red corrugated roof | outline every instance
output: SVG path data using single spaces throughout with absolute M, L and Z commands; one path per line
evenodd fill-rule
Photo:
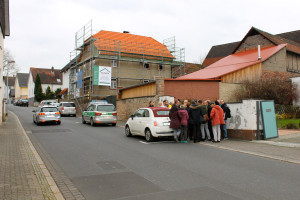
M 122 33 L 102 30 L 92 36 L 98 40 L 95 43 L 95 45 L 100 51 L 111 52 L 116 52 L 120 50 L 121 53 L 144 55 L 159 57 L 164 57 L 174 59 L 174 56 L 170 52 L 165 45 L 157 41 L 151 37 L 136 35 L 128 33 Z
M 277 46 L 264 48 L 261 49 L 261 60 L 258 60 L 258 54 L 257 49 L 255 50 L 251 50 L 234 54 L 228 56 L 222 59 L 203 69 L 187 75 L 180 77 L 176 79 L 210 79 L 219 78 L 227 74 L 234 72 L 252 65 L 260 63 L 264 61 L 276 53 L 283 48 L 286 47 L 286 44 L 282 44 Z

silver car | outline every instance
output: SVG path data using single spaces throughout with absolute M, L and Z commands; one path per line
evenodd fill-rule
M 60 102 L 58 108 L 58 109 L 60 112 L 62 116 L 69 115 L 67 116 L 72 116 L 76 117 L 76 107 L 74 103 L 72 102 Z
M 33 122 L 37 124 L 38 125 L 40 125 L 44 123 L 50 122 L 58 124 L 58 125 L 61 124 L 61 115 L 57 108 L 58 107 L 50 106 L 46 106 L 42 107 L 39 107 L 38 110 L 34 110 L 31 112 L 34 112 L 33 117 Z
M 112 126 L 116 126 L 117 120 L 117 114 L 115 106 L 113 104 L 91 103 L 83 113 L 82 116 L 82 123 L 84 124 L 88 122 L 89 123 L 93 126 L 97 124 L 112 124 Z

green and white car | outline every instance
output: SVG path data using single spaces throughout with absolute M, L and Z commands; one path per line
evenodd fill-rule
M 90 103 L 87 108 L 83 113 L 82 118 L 82 124 L 89 123 L 92 125 L 90 126 L 94 126 L 97 124 L 111 124 L 114 126 L 116 126 L 117 120 L 117 114 L 115 106 L 112 104 L 92 103 Z

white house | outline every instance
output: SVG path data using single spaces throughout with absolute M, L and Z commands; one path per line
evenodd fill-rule
M 0 19 L 0 125 L 2 124 L 3 114 L 4 116 L 3 109 L 3 93 L 4 85 L 2 79 L 3 81 L 3 62 L 4 44 L 4 40 L 5 36 L 9 36 L 10 34 L 9 12 L 9 0 L 3 0 L 5 1 L 0 1 L 0 14 L 1 12 Z
M 28 97 L 29 105 L 33 105 L 34 101 L 34 92 L 35 82 L 37 75 L 38 74 L 40 78 L 42 87 L 42 91 L 45 93 L 48 86 L 50 86 L 50 88 L 54 93 L 58 88 L 62 89 L 63 83 L 62 79 L 62 75 L 60 72 L 60 70 L 57 70 L 52 67 L 51 69 L 37 68 L 30 68 L 28 82 Z

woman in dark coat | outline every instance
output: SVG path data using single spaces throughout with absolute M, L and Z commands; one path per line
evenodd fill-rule
M 170 128 L 174 129 L 173 130 L 173 133 L 175 142 L 178 142 L 178 138 L 180 134 L 181 130 L 181 125 L 180 116 L 178 110 L 178 106 L 177 108 L 176 104 L 173 104 L 171 108 L 169 113 L 169 117 L 171 121 L 170 124 Z

